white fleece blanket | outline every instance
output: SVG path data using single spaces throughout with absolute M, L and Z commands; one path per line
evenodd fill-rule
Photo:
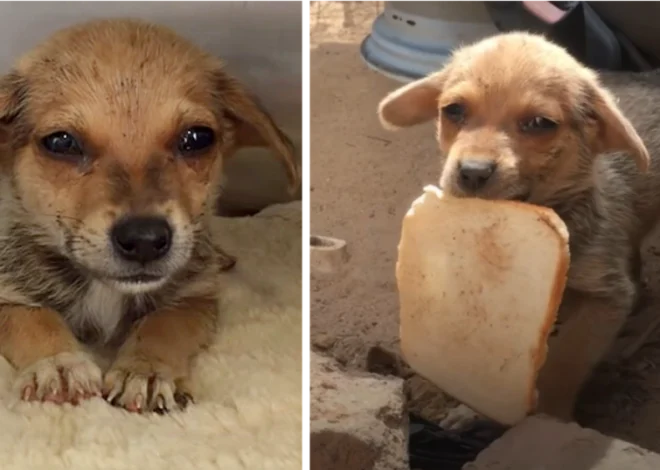
M 99 398 L 77 407 L 66 405 L 15 403 L 10 396 L 10 385 L 14 372 L 11 366 L 0 357 L 0 470 L 91 470 L 95 469 L 124 470 L 254 469 L 259 470 L 301 469 L 302 465 L 301 432 L 302 421 L 301 328 L 301 268 L 302 264 L 301 207 L 299 203 L 271 206 L 254 217 L 217 219 L 220 246 L 237 257 L 238 261 L 223 287 L 221 305 L 222 324 L 215 345 L 199 359 L 195 374 L 196 403 L 185 411 L 164 416 L 132 414 L 112 407 Z

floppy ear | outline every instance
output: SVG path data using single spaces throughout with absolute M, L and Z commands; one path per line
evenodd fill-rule
M 27 93 L 27 85 L 25 80 L 22 76 L 15 72 L 10 73 L 0 77 L 0 143 L 16 142 L 20 142 L 27 134 L 25 126 L 15 125 L 25 105 Z
M 598 125 L 598 133 L 595 140 L 595 150 L 600 153 L 619 151 L 628 152 L 635 161 L 640 170 L 646 171 L 650 164 L 650 157 L 646 146 L 629 120 L 623 115 L 614 98 L 609 92 L 596 84 L 591 91 L 589 98 L 591 110 Z
M 20 112 L 24 103 L 26 92 L 26 87 L 25 80 L 17 72 L 12 72 L 0 77 L 0 125 L 8 124 L 16 118 Z
M 289 190 L 294 193 L 300 184 L 300 170 L 296 158 L 294 147 L 289 138 L 280 130 L 271 117 L 258 102 L 256 98 L 249 95 L 239 82 L 223 73 L 219 73 L 219 81 L 218 98 L 223 105 L 225 113 L 235 124 L 235 148 L 254 147 L 269 147 L 284 165 L 289 181 Z
M 404 86 L 396 90 L 383 99 L 379 105 L 378 112 L 381 123 L 383 127 L 394 130 L 400 128 L 414 126 L 438 117 L 438 99 L 443 87 L 446 74 L 443 70 Z

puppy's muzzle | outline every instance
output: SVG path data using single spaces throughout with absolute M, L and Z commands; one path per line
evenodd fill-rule
M 496 168 L 496 162 L 485 160 L 464 160 L 459 163 L 457 175 L 459 187 L 466 192 L 470 193 L 474 193 L 484 188 L 495 172 Z
M 131 217 L 122 219 L 115 224 L 111 232 L 111 237 L 114 249 L 118 256 L 127 261 L 137 262 L 143 265 L 161 259 L 170 251 L 172 240 L 172 228 L 164 218 L 154 217 Z

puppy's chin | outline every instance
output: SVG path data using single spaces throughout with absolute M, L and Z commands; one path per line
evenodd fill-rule
M 151 293 L 161 288 L 168 282 L 168 276 L 159 277 L 151 276 L 147 277 L 141 276 L 136 276 L 132 278 L 110 279 L 105 280 L 106 283 L 116 290 L 127 295 L 142 295 Z
M 157 291 L 170 281 L 174 275 L 186 267 L 192 255 L 192 248 L 187 246 L 173 248 L 163 259 L 155 261 L 145 266 L 137 266 L 133 263 L 120 260 L 113 252 L 95 252 L 93 257 L 90 252 L 78 249 L 66 255 L 72 263 L 86 278 L 99 281 L 116 291 L 126 295 L 143 295 Z

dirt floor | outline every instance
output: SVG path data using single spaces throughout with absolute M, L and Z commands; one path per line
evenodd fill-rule
M 398 306 L 394 270 L 401 221 L 407 209 L 425 184 L 435 183 L 440 172 L 432 126 L 425 126 L 397 133 L 384 131 L 377 120 L 376 107 L 383 96 L 399 84 L 370 70 L 360 58 L 359 46 L 370 30 L 371 22 L 382 9 L 382 2 L 311 2 L 311 233 L 341 238 L 347 241 L 352 256 L 344 270 L 332 276 L 314 275 L 312 281 L 312 344 L 314 349 L 330 354 L 348 367 L 409 375 L 396 360 L 398 325 Z M 578 414 L 581 424 L 595 428 L 606 434 L 634 442 L 651 450 L 660 451 L 660 337 L 656 333 L 645 346 L 630 358 L 623 360 L 616 353 L 610 363 L 601 368 L 583 394 Z M 660 291 L 660 237 L 655 237 L 646 251 L 646 283 L 653 288 L 646 294 L 646 301 L 630 326 L 645 325 L 660 313 Z M 410 407 L 435 421 L 443 416 L 448 406 L 446 399 L 436 389 L 417 377 L 409 376 Z

